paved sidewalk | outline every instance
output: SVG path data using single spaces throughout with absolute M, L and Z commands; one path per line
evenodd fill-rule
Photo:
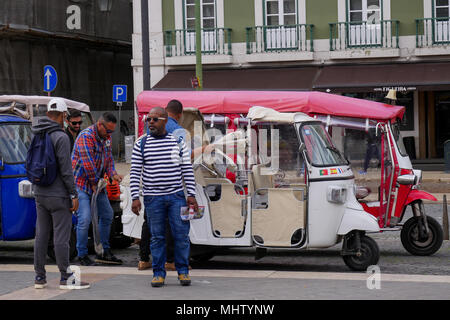
M 33 282 L 34 277 L 33 266 L 27 265 L 1 265 L 0 270 L 0 300 L 93 300 L 197 300 L 249 300 L 253 299 L 260 300 L 311 299 L 317 300 L 328 299 L 356 299 L 360 300 L 371 299 L 424 299 L 447 300 L 450 296 L 450 276 L 389 274 L 381 274 L 380 289 L 369 289 L 367 285 L 373 283 L 369 274 L 349 272 L 345 273 L 244 270 L 191 270 L 192 283 L 191 287 L 180 287 L 175 272 L 168 272 L 164 288 L 152 288 L 150 285 L 152 270 L 138 271 L 134 268 L 120 267 L 81 267 L 81 278 L 91 283 L 91 289 L 67 291 L 58 289 L 59 280 L 56 266 L 48 266 L 48 287 L 40 290 L 34 289 Z

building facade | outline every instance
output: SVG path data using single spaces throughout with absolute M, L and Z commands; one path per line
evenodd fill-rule
M 382 101 L 390 89 L 397 90 L 397 104 L 407 107 L 403 126 L 403 136 L 408 137 L 410 157 L 419 159 L 442 158 L 444 142 L 450 138 L 450 23 L 450 0 L 201 0 L 203 85 L 204 89 L 317 90 L 367 99 Z M 195 25 L 194 0 L 149 0 L 150 77 L 152 88 L 170 89 L 191 88 L 191 79 L 195 74 Z M 142 91 L 142 61 L 140 0 L 133 0 L 133 59 L 135 95 Z
M 95 120 L 104 110 L 112 111 L 118 115 L 118 109 L 112 100 L 114 84 L 128 84 L 128 101 L 123 104 L 121 118 L 126 123 L 131 134 L 134 132 L 133 109 L 134 100 L 133 75 L 131 66 L 132 52 L 131 38 L 132 30 L 132 3 L 127 0 L 3 0 L 0 3 L 0 94 L 37 95 L 48 95 L 44 90 L 44 66 L 51 65 L 55 68 L 58 78 L 56 89 L 50 94 L 83 102 L 89 105 Z M 115 147 L 119 139 L 119 131 L 112 136 Z

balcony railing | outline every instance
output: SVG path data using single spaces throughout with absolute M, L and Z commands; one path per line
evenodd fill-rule
M 442 18 L 426 18 L 416 19 L 416 47 L 420 48 L 425 47 L 444 45 L 450 43 L 450 17 L 444 17 Z
M 173 30 L 165 31 L 165 45 L 166 57 L 170 57 L 191 55 L 195 55 L 196 47 L 196 36 L 195 30 L 185 29 L 181 29 L 177 30 Z M 201 39 L 202 37 L 202 54 L 221 55 L 232 55 L 231 28 L 206 28 L 201 30 L 202 34 Z
M 380 20 L 379 23 L 368 23 L 367 21 L 330 23 L 330 50 L 333 51 L 343 50 L 351 48 L 399 48 L 399 20 Z
M 246 28 L 246 34 L 247 54 L 257 53 L 272 52 L 297 51 L 314 51 L 313 43 L 314 37 L 313 32 L 314 26 L 310 24 L 298 24 L 296 25 L 261 26 L 259 26 Z

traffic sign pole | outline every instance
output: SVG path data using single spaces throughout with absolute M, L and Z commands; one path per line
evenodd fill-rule
M 120 160 L 120 155 L 121 137 L 121 112 L 122 102 L 117 102 L 116 105 L 118 106 L 119 110 L 118 117 L 119 135 L 118 153 L 117 159 Z
M 120 155 L 121 137 L 121 129 L 120 131 L 121 125 L 120 126 L 121 118 L 121 111 L 122 103 L 126 102 L 127 100 L 127 85 L 113 85 L 113 102 L 115 102 L 119 109 L 119 114 L 118 118 L 119 118 L 118 124 L 119 128 L 119 136 L 118 153 L 117 158 L 120 159 Z

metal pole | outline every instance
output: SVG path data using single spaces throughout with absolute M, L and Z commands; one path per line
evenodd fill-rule
M 142 46 L 142 56 L 143 78 L 143 90 L 151 90 L 150 71 L 150 61 L 149 38 L 149 28 L 148 5 L 148 0 L 141 0 L 141 24 Z
M 195 0 L 195 22 L 196 44 L 196 76 L 198 79 L 198 85 L 197 90 L 202 90 L 203 85 L 202 68 L 202 60 L 201 39 L 202 35 L 201 28 L 201 1 L 199 0 Z
M 119 131 L 118 133 L 119 137 L 118 150 L 117 161 L 120 161 L 121 147 L 122 138 L 121 133 L 121 112 L 122 102 L 117 102 L 117 106 L 119 107 L 118 118 L 118 125 Z
M 443 196 L 443 239 L 445 240 L 449 240 L 449 225 L 448 218 L 447 199 L 445 193 Z

